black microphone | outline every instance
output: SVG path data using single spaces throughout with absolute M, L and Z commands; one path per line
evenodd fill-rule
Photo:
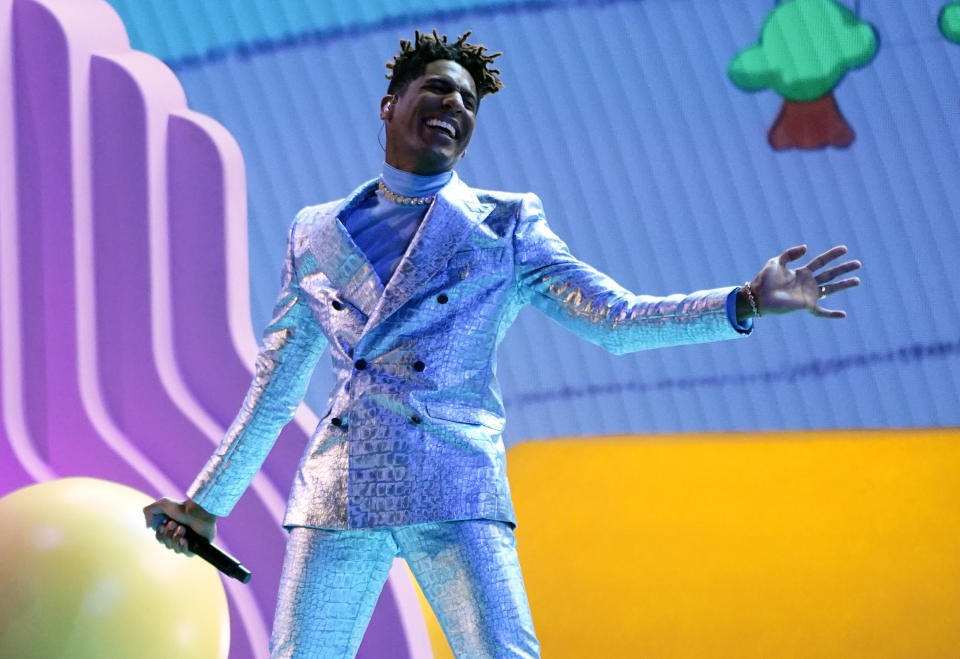
M 213 566 L 225 575 L 245 583 L 249 582 L 253 574 L 235 558 L 211 543 L 188 526 L 180 524 L 185 528 L 185 538 L 189 550 Z M 159 526 L 168 522 L 170 518 L 162 514 L 154 514 L 154 527 L 155 532 Z

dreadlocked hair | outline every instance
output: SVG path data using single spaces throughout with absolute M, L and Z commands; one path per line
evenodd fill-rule
M 485 54 L 486 46 L 466 43 L 466 39 L 471 34 L 470 30 L 458 37 L 454 43 L 448 43 L 447 35 L 439 35 L 435 29 L 429 35 L 415 31 L 415 41 L 400 40 L 401 51 L 385 65 L 392 71 L 385 76 L 391 81 L 388 87 L 388 94 L 400 93 L 409 82 L 422 75 L 427 65 L 434 60 L 451 60 L 461 65 L 473 78 L 480 98 L 488 94 L 495 93 L 504 87 L 498 76 L 500 70 L 486 67 L 503 53 Z

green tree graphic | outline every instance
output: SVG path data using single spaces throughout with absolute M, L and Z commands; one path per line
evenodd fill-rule
M 939 19 L 939 27 L 944 36 L 949 40 L 956 43 L 960 43 L 960 0 L 944 5 L 941 11 Z
M 875 29 L 836 0 L 790 0 L 779 4 L 768 14 L 758 43 L 738 53 L 729 64 L 728 74 L 734 84 L 747 92 L 772 88 L 784 98 L 781 110 L 768 133 L 768 140 L 775 149 L 815 149 L 829 146 L 846 147 L 854 140 L 855 133 L 840 112 L 832 92 L 847 71 L 864 66 L 874 58 L 879 44 Z

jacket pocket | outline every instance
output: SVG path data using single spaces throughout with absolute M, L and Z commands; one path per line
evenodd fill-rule
M 431 418 L 442 421 L 478 426 L 483 426 L 499 432 L 503 430 L 505 422 L 503 418 L 491 412 L 481 408 L 466 406 L 458 403 L 435 402 L 427 402 L 424 406 L 427 413 Z
M 444 267 L 449 269 L 453 269 L 468 266 L 486 266 L 499 263 L 504 259 L 505 248 L 501 247 L 493 247 L 491 248 L 470 249 L 454 252 L 447 263 Z

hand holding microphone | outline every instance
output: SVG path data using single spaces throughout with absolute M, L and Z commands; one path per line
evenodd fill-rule
M 204 510 L 189 498 L 183 503 L 164 498 L 146 506 L 143 510 L 147 527 L 155 529 L 157 541 L 178 553 L 184 553 L 189 556 L 198 555 L 223 573 L 244 583 L 248 582 L 252 575 L 240 562 L 211 543 L 216 534 L 216 517 Z

